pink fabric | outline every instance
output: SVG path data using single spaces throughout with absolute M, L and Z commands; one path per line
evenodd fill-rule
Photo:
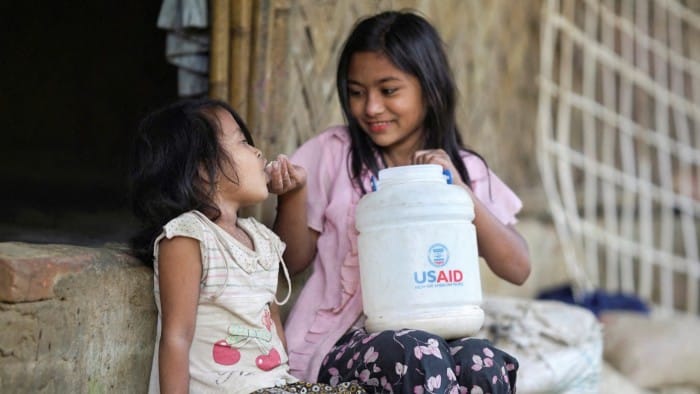
M 344 125 L 330 128 L 303 144 L 291 158 L 292 162 L 305 168 L 308 174 L 307 183 L 308 199 L 307 203 L 309 227 L 321 233 L 317 243 L 317 254 L 313 262 L 313 272 L 301 292 L 289 316 L 285 326 L 291 374 L 302 380 L 315 382 L 323 359 L 335 343 L 352 325 L 362 313 L 362 306 L 357 251 L 357 235 L 354 218 L 356 206 L 361 196 L 360 191 L 352 182 L 349 171 L 349 158 L 350 138 Z M 523 205 L 518 197 L 493 173 L 484 164 L 478 157 L 465 153 L 463 159 L 472 179 L 472 189 L 476 197 L 486 205 L 491 212 L 505 224 L 513 224 L 517 222 L 515 215 Z M 365 189 L 369 190 L 369 176 L 364 176 L 363 181 Z

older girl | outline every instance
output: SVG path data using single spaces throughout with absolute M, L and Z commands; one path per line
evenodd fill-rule
M 332 127 L 302 145 L 289 160 L 280 156 L 271 173 L 271 189 L 278 194 L 278 213 L 274 229 L 289 246 L 284 255 L 292 272 L 299 272 L 312 263 L 313 271 L 290 314 L 286 327 L 292 374 L 301 378 L 335 384 L 348 381 L 360 382 L 369 392 L 439 392 L 506 393 L 514 391 L 518 362 L 485 340 L 470 338 L 447 340 L 431 333 L 410 329 L 369 334 L 365 329 L 359 280 L 356 232 L 354 218 L 356 205 L 363 194 L 370 190 L 370 177 L 383 168 L 412 164 L 438 164 L 455 174 L 454 183 L 466 189 L 473 197 L 479 252 L 499 278 L 521 285 L 529 275 L 530 265 L 526 243 L 513 227 L 522 204 L 517 197 L 486 165 L 482 158 L 463 146 L 456 122 L 456 89 L 439 34 L 424 18 L 412 13 L 389 11 L 361 20 L 349 35 L 340 56 L 337 73 L 337 89 L 347 125 Z

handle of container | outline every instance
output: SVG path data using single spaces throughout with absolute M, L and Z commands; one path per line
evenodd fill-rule
M 450 170 L 446 169 L 443 169 L 443 175 L 445 176 L 447 184 L 453 184 L 453 179 Z

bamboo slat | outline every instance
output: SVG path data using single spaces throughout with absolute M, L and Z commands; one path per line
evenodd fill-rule
M 212 10 L 210 55 L 209 92 L 210 97 L 228 101 L 229 59 L 230 4 L 230 0 L 212 0 L 211 3 Z
M 253 0 L 236 0 L 231 4 L 230 11 L 231 28 L 229 62 L 230 62 L 229 101 L 234 108 L 243 116 L 248 117 L 248 93 L 250 90 L 249 82 L 250 78 L 250 70 L 252 54 L 251 41 L 253 4 Z

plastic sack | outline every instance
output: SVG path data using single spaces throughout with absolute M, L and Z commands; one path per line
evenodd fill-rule
M 477 336 L 488 339 L 497 347 L 509 353 L 518 359 L 520 365 L 516 386 L 518 393 L 598 393 L 602 370 L 602 351 L 603 347 L 601 326 L 593 313 L 586 309 L 561 302 L 497 297 L 487 297 L 482 305 L 485 315 L 485 323 Z

